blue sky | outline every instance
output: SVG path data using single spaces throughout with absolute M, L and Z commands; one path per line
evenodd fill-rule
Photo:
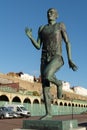
M 30 41 L 25 34 L 25 27 L 27 26 L 33 30 L 33 35 L 36 40 L 37 38 L 37 33 L 39 26 L 47 24 L 47 10 L 52 7 L 57 9 L 59 14 L 59 19 L 58 17 L 57 22 L 61 22 L 61 21 L 65 23 L 67 32 L 71 43 L 72 51 L 72 57 L 73 61 L 77 64 L 78 68 L 78 71 L 74 72 L 70 69 L 69 70 L 67 59 L 65 45 L 63 41 L 63 55 L 65 62 L 64 66 L 60 69 L 60 71 L 56 73 L 57 78 L 65 81 L 70 82 L 71 86 L 81 86 L 85 88 L 87 88 L 87 81 L 86 77 L 87 73 L 87 44 L 87 0 L 35 0 L 0 0 L 0 73 L 17 72 L 23 71 L 21 72 L 26 73 L 27 73 L 31 75 L 35 75 L 37 78 L 40 74 L 40 62 L 41 50 L 39 51 L 34 48 Z

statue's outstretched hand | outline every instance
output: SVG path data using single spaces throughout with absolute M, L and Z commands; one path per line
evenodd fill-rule
M 70 60 L 69 61 L 69 67 L 72 68 L 73 71 L 75 71 L 79 68 Z
M 32 29 L 30 29 L 26 27 L 25 30 L 26 35 L 30 38 L 32 37 Z

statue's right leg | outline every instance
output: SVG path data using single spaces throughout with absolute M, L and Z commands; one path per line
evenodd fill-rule
M 52 118 L 51 104 L 51 98 L 50 91 L 50 87 L 46 86 L 44 86 L 43 89 L 43 96 L 45 105 L 46 115 L 41 117 L 40 120 L 51 120 Z
M 52 115 L 51 108 L 51 104 L 50 91 L 49 93 L 50 89 L 49 87 L 44 87 L 43 90 L 44 101 L 45 105 L 46 115 L 42 117 L 41 121 L 42 120 L 51 119 L 52 117 L 52 116 L 51 113 Z
M 46 70 L 47 64 L 47 63 L 43 61 L 45 60 L 42 60 L 41 65 L 41 72 L 42 84 L 42 88 L 43 96 L 45 107 L 46 114 L 39 119 L 42 120 L 48 120 L 52 119 L 51 106 L 51 101 L 50 88 L 50 82 L 46 80 L 45 81 L 44 75 L 44 73 L 43 75 L 45 68 Z

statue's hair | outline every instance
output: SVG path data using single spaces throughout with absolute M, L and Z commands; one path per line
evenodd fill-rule
M 56 18 L 58 18 L 58 13 L 56 9 L 54 8 L 49 8 L 47 12 L 47 14 L 50 10 L 54 10 L 56 15 Z

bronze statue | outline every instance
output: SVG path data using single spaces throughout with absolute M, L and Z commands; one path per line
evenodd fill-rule
M 69 67 L 72 68 L 73 71 L 75 71 L 77 70 L 77 66 L 73 63 L 71 55 L 71 49 L 69 40 L 66 32 L 66 28 L 64 24 L 65 23 L 59 22 L 61 23 L 57 23 L 56 20 L 58 18 L 58 14 L 56 9 L 52 8 L 50 8 L 47 12 L 48 24 L 44 25 L 45 26 L 40 26 L 38 32 L 38 37 L 36 42 L 32 36 L 32 29 L 30 29 L 26 28 L 25 30 L 26 34 L 31 41 L 35 47 L 35 48 L 39 50 L 42 46 L 41 64 L 41 73 L 42 83 L 43 93 L 45 105 L 46 115 L 42 117 L 41 116 L 41 120 L 47 120 L 52 119 L 51 104 L 51 96 L 49 91 L 50 89 L 50 82 L 54 83 L 57 87 L 57 96 L 60 100 L 62 97 L 62 81 L 57 79 L 55 75 L 55 74 L 64 64 L 63 58 L 62 55 L 62 41 L 63 39 L 66 45 L 66 48 L 68 60 Z

